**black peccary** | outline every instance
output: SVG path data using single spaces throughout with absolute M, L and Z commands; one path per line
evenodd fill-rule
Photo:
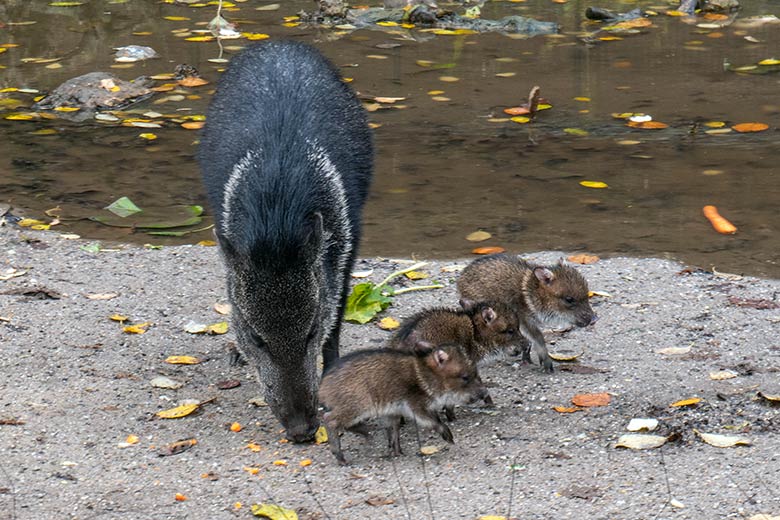
M 340 435 L 345 430 L 361 433 L 366 433 L 366 421 L 377 419 L 386 431 L 392 456 L 401 454 L 399 431 L 402 418 L 413 420 L 420 426 L 434 429 L 447 442 L 453 443 L 452 431 L 439 418 L 438 411 L 443 406 L 461 404 L 477 398 L 484 398 L 486 391 L 477 374 L 476 368 L 460 345 L 450 343 L 438 346 L 421 341 L 414 351 L 375 349 L 353 352 L 342 358 L 331 368 L 325 371 L 318 395 L 326 410 L 324 420 L 328 433 L 331 450 L 340 464 L 347 464 L 341 448 Z
M 576 269 L 562 261 L 550 266 L 537 265 L 508 254 L 498 254 L 479 258 L 467 266 L 457 280 L 458 291 L 462 298 L 475 300 L 488 299 L 503 302 L 515 308 L 519 319 L 518 328 L 528 343 L 523 346 L 523 359 L 530 362 L 530 347 L 534 349 L 543 368 L 547 371 L 553 371 L 553 366 L 540 327 L 572 326 L 585 327 L 596 321 L 596 316 L 589 302 L 589 293 L 587 281 Z
M 279 41 L 250 46 L 234 58 L 221 78 L 208 111 L 198 156 L 209 200 L 216 222 L 215 230 L 226 269 L 227 288 L 232 307 L 232 321 L 240 350 L 249 363 L 257 367 L 261 382 L 266 386 L 266 400 L 286 430 L 287 438 L 298 443 L 312 439 L 317 427 L 318 353 L 321 349 L 326 369 L 338 358 L 340 323 L 360 235 L 361 211 L 370 183 L 372 164 L 372 139 L 364 110 L 335 67 L 314 48 L 302 43 Z

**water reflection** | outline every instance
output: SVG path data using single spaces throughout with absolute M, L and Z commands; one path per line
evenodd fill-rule
M 282 18 L 312 5 L 302 1 L 284 3 L 279 11 L 255 11 L 266 2 L 247 2 L 227 17 L 242 22 L 242 29 L 313 41 L 340 66 L 363 96 L 404 96 L 404 107 L 372 112 L 378 150 L 375 185 L 366 211 L 363 255 L 466 256 L 473 245 L 463 239 L 470 232 L 482 228 L 495 235 L 487 245 L 501 245 L 512 250 L 560 249 L 635 255 L 668 256 L 723 270 L 780 276 L 777 207 L 778 199 L 778 75 L 739 75 L 723 70 L 724 59 L 737 64 L 755 63 L 780 49 L 779 27 L 705 29 L 666 16 L 653 17 L 653 26 L 623 40 L 585 45 L 577 34 L 589 27 L 583 15 L 587 2 L 487 2 L 482 14 L 497 17 L 515 12 L 561 23 L 562 35 L 521 40 L 493 34 L 454 37 L 363 30 L 334 39 L 334 31 L 281 26 Z M 167 122 L 153 143 L 137 138 L 142 129 L 55 120 L 24 122 L 0 120 L 0 179 L 3 184 L 2 200 L 35 216 L 58 204 L 69 216 L 88 216 L 119 197 L 126 195 L 142 207 L 205 203 L 193 157 L 197 134 Z M 214 83 L 219 65 L 206 61 L 220 53 L 215 43 L 189 43 L 172 31 L 202 28 L 214 15 L 213 7 L 197 9 L 139 0 L 118 4 L 91 2 L 77 8 L 55 8 L 39 0 L 2 2 L 0 20 L 38 23 L 0 27 L 0 43 L 19 43 L 0 56 L 2 87 L 30 87 L 46 91 L 76 75 L 97 70 L 113 70 L 124 79 L 170 71 L 179 63 L 193 64 Z M 534 84 L 554 106 L 530 125 L 492 121 L 505 107 L 521 103 Z M 169 114 L 203 114 L 211 86 L 189 90 L 187 99 L 163 102 L 158 95 L 137 108 Z M 81 221 L 67 222 L 67 229 L 92 237 L 167 243 L 172 241 Z M 153 47 L 163 58 L 114 70 L 111 48 L 134 43 Z M 727 122 L 760 121 L 770 125 L 770 131 L 752 135 L 706 135 L 702 123 L 710 120 Z M 704 204 L 714 204 L 741 229 L 736 236 L 718 236 L 700 214 Z M 671 127 L 661 131 L 629 129 L 611 113 L 644 111 Z M 774 3 L 757 1 L 745 6 L 741 16 L 771 13 Z M 59 68 L 20 62 L 23 57 L 61 58 Z M 589 190 L 578 185 L 580 180 L 600 180 L 610 185 L 607 190 Z M 54 136 L 31 135 L 43 127 L 57 130 Z M 428 92 L 438 90 L 451 101 L 435 101 Z M 8 92 L 0 95 L 30 101 L 32 97 Z M 565 129 L 587 130 L 588 136 L 570 135 Z M 206 232 L 187 237 L 188 242 L 209 237 Z M 169 21 L 165 16 L 184 16 L 191 20 Z M 621 11 L 622 2 L 606 2 Z

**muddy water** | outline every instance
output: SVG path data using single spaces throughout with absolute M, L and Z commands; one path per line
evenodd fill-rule
M 531 0 L 521 3 L 490 1 L 483 10 L 484 17 L 524 14 L 561 24 L 559 36 L 515 39 L 500 35 L 436 36 L 415 31 L 358 31 L 337 36 L 333 31 L 281 26 L 282 17 L 311 6 L 310 2 L 283 1 L 278 11 L 254 10 L 268 2 L 247 1 L 226 17 L 241 21 L 243 30 L 314 42 L 354 80 L 352 86 L 365 96 L 402 96 L 401 107 L 373 111 L 377 151 L 375 184 L 366 211 L 362 255 L 444 257 L 466 257 L 474 246 L 464 236 L 480 228 L 494 235 L 481 245 L 499 245 L 514 251 L 554 249 L 612 254 L 666 256 L 708 268 L 780 277 L 780 218 L 778 214 L 780 171 L 780 74 L 742 75 L 724 71 L 723 62 L 744 65 L 780 55 L 780 26 L 700 28 L 673 17 L 659 16 L 639 34 L 589 45 L 580 36 L 596 29 L 583 20 L 588 3 L 570 0 L 565 4 Z M 198 134 L 171 123 L 153 131 L 159 138 L 148 142 L 137 136 L 150 130 L 60 119 L 31 122 L 0 119 L 0 203 L 11 203 L 13 213 L 37 216 L 58 205 L 65 216 L 92 216 L 118 197 L 127 196 L 143 208 L 205 203 L 193 157 Z M 113 69 L 122 79 L 171 71 L 178 62 L 195 65 L 208 80 L 215 81 L 220 73 L 207 59 L 218 56 L 218 44 L 187 42 L 170 31 L 201 26 L 215 15 L 213 6 L 198 9 L 138 0 L 117 4 L 96 1 L 76 8 L 54 8 L 45 1 L 5 1 L 0 8 L 0 43 L 19 43 L 0 56 L 2 87 L 30 87 L 45 91 L 80 73 Z M 57 228 L 90 238 L 166 244 L 210 238 L 210 230 L 171 240 L 76 219 Z M 183 101 L 166 101 L 167 92 L 134 107 L 166 114 L 203 114 L 211 86 L 187 90 Z M 553 105 L 530 124 L 490 121 L 506 107 L 521 104 L 534 84 Z M 115 71 L 110 48 L 132 43 L 153 46 L 163 57 Z M 771 129 L 755 134 L 707 135 L 701 123 L 715 120 L 730 123 L 760 121 Z M 715 204 L 740 230 L 734 237 L 716 234 L 700 214 L 704 204 Z M 634 130 L 610 115 L 617 112 L 645 112 L 670 126 L 662 130 Z M 747 3 L 739 18 L 762 14 L 780 15 L 776 2 L 755 0 Z M 60 57 L 61 69 L 20 62 L 25 57 Z M 652 2 L 611 2 L 599 4 L 622 11 Z M 588 189 L 579 185 L 581 180 L 604 181 L 608 189 Z M 448 101 L 433 101 L 430 90 L 443 90 Z M 30 97 L 8 92 L 0 95 L 30 102 Z M 58 131 L 53 135 L 32 135 L 43 127 Z M 187 16 L 187 21 L 165 21 L 164 16 Z M 10 22 L 37 21 L 34 25 L 6 25 Z M 585 130 L 588 135 L 572 135 L 567 129 Z M 434 66 L 421 67 L 417 60 L 433 61 Z M 232 40 L 227 45 L 244 45 L 246 40 Z M 388 50 L 383 43 L 401 44 Z

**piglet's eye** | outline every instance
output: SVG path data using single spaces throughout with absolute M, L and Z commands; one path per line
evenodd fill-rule
M 505 330 L 505 333 L 508 335 L 514 335 L 515 333 L 515 329 L 511 328 L 509 328 Z
M 461 376 L 461 380 L 466 384 L 470 383 L 471 379 L 471 376 L 467 374 Z
M 571 296 L 566 296 L 563 298 L 566 304 L 571 306 L 575 304 L 576 302 L 576 300 Z

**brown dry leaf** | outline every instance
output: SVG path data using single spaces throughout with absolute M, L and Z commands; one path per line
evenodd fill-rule
M 742 133 L 758 132 L 766 130 L 770 127 L 766 124 L 762 123 L 749 122 L 751 123 L 741 123 L 733 125 L 731 128 L 735 131 Z
M 780 394 L 769 394 L 760 391 L 757 393 L 758 397 L 762 398 L 774 404 L 780 404 Z
M 441 448 L 437 446 L 433 445 L 425 445 L 427 446 L 422 446 L 419 450 L 420 454 L 427 456 L 432 455 L 439 452 Z
M 728 370 L 724 370 L 722 371 L 718 371 L 710 372 L 709 377 L 713 380 L 724 380 L 736 378 L 737 374 L 732 371 Z
M 188 450 L 197 444 L 197 440 L 193 438 L 174 442 L 160 448 L 157 452 L 159 456 L 170 456 L 182 453 Z
M 522 115 L 526 115 L 530 113 L 530 111 L 527 107 L 521 106 L 516 107 L 510 107 L 503 110 L 506 114 L 514 116 Z
M 600 260 L 599 256 L 586 254 L 582 254 L 572 255 L 567 258 L 568 261 L 575 263 L 586 265 L 595 263 Z
M 691 398 L 677 401 L 671 404 L 670 403 L 670 407 L 682 407 L 691 406 L 697 404 L 704 399 L 697 397 L 693 397 L 695 398 Z
M 498 246 L 488 246 L 486 247 L 482 247 L 476 248 L 471 251 L 472 254 L 483 255 L 502 253 L 506 251 L 506 249 L 502 247 Z
M 689 346 L 687 347 L 669 347 L 657 350 L 656 353 L 664 355 L 681 355 L 690 353 L 693 348 Z
M 585 409 L 577 406 L 573 407 L 556 406 L 552 408 L 557 412 L 560 413 L 572 413 L 584 410 Z
M 377 496 L 373 496 L 364 501 L 368 504 L 372 506 L 377 506 L 390 505 L 396 502 L 395 500 L 388 497 Z
M 202 78 L 194 76 L 189 76 L 184 78 L 183 78 L 178 81 L 178 85 L 185 87 L 195 87 L 205 85 L 210 83 Z
M 611 402 L 611 397 L 609 393 L 594 393 L 592 394 L 577 394 L 572 398 L 572 402 L 575 406 L 584 407 L 595 407 L 606 406 Z
M 585 352 L 583 351 L 575 354 L 553 353 L 549 353 L 549 356 L 554 360 L 560 362 L 570 362 L 575 361 Z
M 728 300 L 731 305 L 743 307 L 747 307 L 760 310 L 776 309 L 780 308 L 780 302 L 764 299 L 755 299 L 743 298 L 735 296 L 730 296 Z
M 238 380 L 233 379 L 229 380 L 219 381 L 215 386 L 221 390 L 225 390 L 235 388 L 241 385 L 241 382 Z

